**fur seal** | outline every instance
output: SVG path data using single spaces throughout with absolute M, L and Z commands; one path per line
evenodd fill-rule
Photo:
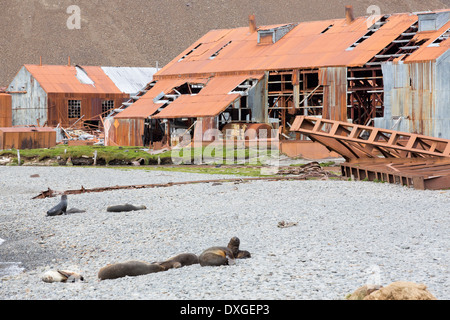
M 225 247 L 211 247 L 203 252 L 199 257 L 199 262 L 202 267 L 209 266 L 221 266 L 233 264 L 235 258 L 232 252 L 229 248 Z
M 61 200 L 59 204 L 48 211 L 47 214 L 49 216 L 58 216 L 62 215 L 66 213 L 68 203 L 67 199 L 67 195 L 62 195 Z
M 133 277 L 166 271 L 192 265 L 199 263 L 199 259 L 195 254 L 185 253 L 176 256 L 168 260 L 161 262 L 148 263 L 141 261 L 130 261 L 107 266 L 101 269 L 98 274 L 98 278 L 101 280 L 111 280 L 126 277 L 126 276 Z
M 251 256 L 250 252 L 240 250 L 240 239 L 236 237 L 233 237 L 230 241 L 227 247 L 232 251 L 235 258 L 238 259 L 244 259 L 251 258 Z
M 129 276 L 130 277 L 134 277 L 160 272 L 165 270 L 161 265 L 154 263 L 149 263 L 142 261 L 127 261 L 129 262 L 120 263 L 109 265 L 101 269 L 98 274 L 98 278 L 101 280 L 112 280 Z
M 136 206 L 129 204 L 124 204 L 126 205 L 121 205 L 111 206 L 107 208 L 107 212 L 129 212 L 134 211 L 145 210 L 147 209 L 146 206 Z
M 58 271 L 52 270 L 54 271 L 49 271 L 45 273 L 41 276 L 41 280 L 47 283 L 53 283 L 57 282 L 68 283 L 74 283 L 80 281 L 84 281 L 84 277 L 79 274 L 71 271 L 64 271 L 56 270 Z
M 186 254 L 181 254 L 170 259 L 166 261 L 157 263 L 158 264 L 166 270 L 175 269 L 196 264 L 199 264 L 199 259 L 197 255 L 190 253 L 184 253 Z
M 251 257 L 250 252 L 246 251 L 242 251 L 239 249 L 240 245 L 240 239 L 234 236 L 229 242 L 227 247 L 213 247 L 206 250 L 199 256 L 199 262 L 202 267 L 207 266 L 221 266 L 233 264 L 235 259 L 246 259 Z

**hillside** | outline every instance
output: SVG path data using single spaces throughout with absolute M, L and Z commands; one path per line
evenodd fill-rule
M 66 64 L 69 55 L 73 64 L 113 66 L 155 66 L 157 61 L 161 67 L 170 61 L 188 46 L 211 29 L 230 28 L 248 26 L 248 14 L 255 14 L 258 25 L 318 20 L 344 17 L 345 5 L 353 5 L 355 16 L 366 16 L 369 5 L 378 5 L 382 13 L 411 12 L 446 8 L 450 7 L 450 0 L 400 0 L 396 1 L 356 0 L 317 0 L 313 1 L 299 0 L 124 0 L 0 0 L 0 29 L 2 35 L 0 39 L 0 87 L 8 85 L 23 64 L 37 64 L 41 55 L 45 64 Z M 81 29 L 70 30 L 67 26 L 67 20 L 71 15 L 66 12 L 67 8 L 75 3 L 81 10 Z

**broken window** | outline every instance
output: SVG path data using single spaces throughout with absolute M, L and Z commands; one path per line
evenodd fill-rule
M 114 100 L 104 100 L 106 101 L 102 101 L 102 114 L 104 114 L 109 113 L 113 108 L 114 110 Z
M 183 61 L 185 59 L 190 55 L 202 45 L 202 43 L 200 43 L 200 44 L 195 47 L 195 48 L 190 51 L 180 59 L 177 61 L 179 62 Z
M 323 34 L 330 30 L 334 25 L 333 23 L 332 25 L 328 26 L 325 30 L 320 33 Z
M 79 119 L 81 116 L 81 100 L 68 100 L 68 118 L 71 119 Z
M 387 15 L 383 17 L 378 21 L 372 25 L 367 33 L 348 48 L 347 47 L 346 51 L 351 51 L 361 43 L 368 39 L 386 23 L 389 16 Z
M 448 29 L 434 41 L 433 42 L 433 43 L 428 46 L 430 47 L 439 47 L 441 42 L 442 42 L 446 40 L 450 37 L 450 28 Z
M 210 58 L 212 60 L 216 58 L 222 50 L 226 48 L 226 47 L 232 43 L 232 41 L 230 41 L 226 44 L 212 55 Z

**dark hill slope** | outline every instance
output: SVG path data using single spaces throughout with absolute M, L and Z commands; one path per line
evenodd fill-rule
M 69 55 L 73 64 L 120 66 L 155 66 L 157 60 L 161 66 L 167 63 L 188 46 L 210 30 L 215 29 L 239 27 L 248 25 L 248 14 L 256 14 L 257 25 L 264 25 L 344 17 L 344 6 L 348 4 L 353 5 L 356 17 L 367 15 L 367 8 L 371 5 L 378 5 L 383 13 L 407 12 L 440 9 L 449 7 L 450 0 L 400 0 L 394 1 L 360 0 L 271 0 L 82 0 L 0 0 L 0 86 L 8 84 L 23 64 L 37 64 L 41 55 L 45 64 L 66 64 Z M 68 30 L 66 22 L 70 16 L 65 10 L 74 3 L 81 8 L 81 30 Z

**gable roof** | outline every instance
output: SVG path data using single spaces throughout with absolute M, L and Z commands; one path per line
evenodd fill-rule
M 152 81 L 156 69 L 152 68 L 136 68 L 85 66 L 37 65 L 25 65 L 25 67 L 47 93 L 78 93 L 87 94 L 91 93 L 104 94 L 132 94 L 137 92 L 147 84 Z
M 365 64 L 419 20 L 418 14 L 403 13 L 389 15 L 381 27 L 352 49 L 350 47 L 364 37 L 368 32 L 383 16 L 357 18 L 349 25 L 345 19 L 339 19 L 299 23 L 273 44 L 258 44 L 258 33 L 288 25 L 260 27 L 258 32 L 251 33 L 248 27 L 232 29 L 213 30 L 206 34 L 168 64 L 154 78 L 159 79 L 173 75 L 187 75 L 192 76 L 200 74 L 277 70 L 284 69 L 300 69 L 336 66 L 347 66 L 352 67 L 361 66 Z M 426 44 L 422 45 L 422 51 L 405 59 L 405 63 L 412 62 L 416 59 L 433 59 L 447 49 L 450 44 L 448 39 L 441 43 L 439 49 L 427 48 Z M 439 30 L 427 33 L 431 42 L 445 32 L 446 25 Z

